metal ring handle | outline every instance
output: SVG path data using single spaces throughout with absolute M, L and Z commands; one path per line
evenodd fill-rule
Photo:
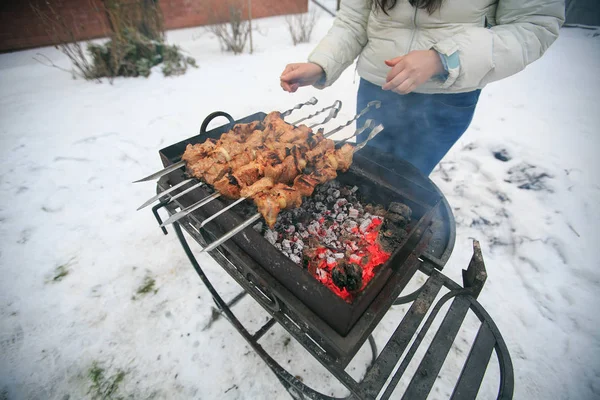
M 200 131 L 200 135 L 204 134 L 206 133 L 206 129 L 211 121 L 215 118 L 221 116 L 226 117 L 229 121 L 230 123 L 234 123 L 235 121 L 231 116 L 231 115 L 225 112 L 220 111 L 216 111 L 208 115 L 204 120 L 201 126 Z

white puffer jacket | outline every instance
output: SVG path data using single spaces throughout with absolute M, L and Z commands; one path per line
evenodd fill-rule
M 444 80 L 434 78 L 414 91 L 422 93 L 447 93 L 472 91 L 521 71 L 529 64 L 538 59 L 555 40 L 564 21 L 565 7 L 564 1 L 548 0 L 444 0 L 440 9 L 430 15 L 426 10 L 418 9 L 410 5 L 408 0 L 398 0 L 396 5 L 387 14 L 375 9 L 373 0 L 342 0 L 340 9 L 332 27 L 309 57 L 309 61 L 320 65 L 325 71 L 326 79 L 315 86 L 322 88 L 331 85 L 340 75 L 359 56 L 357 69 L 360 76 L 370 82 L 380 86 L 384 84 L 389 69 L 383 61 L 417 50 L 434 49 L 444 56 L 448 63 L 448 77 Z

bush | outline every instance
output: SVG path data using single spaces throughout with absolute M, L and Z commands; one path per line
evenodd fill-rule
M 305 43 L 309 42 L 314 28 L 316 24 L 317 20 L 317 15 L 314 10 L 309 13 L 303 14 L 298 14 L 286 17 L 286 21 L 292 38 L 293 44 L 296 45 L 299 43 Z
M 91 74 L 94 78 L 123 76 L 127 77 L 150 76 L 151 68 L 162 63 L 162 71 L 165 76 L 184 74 L 189 66 L 196 67 L 195 60 L 191 57 L 185 57 L 177 46 L 169 45 L 159 41 L 149 39 L 137 31 L 130 31 L 126 29 L 120 39 L 113 39 L 107 43 L 102 45 L 88 44 L 88 51 L 92 58 L 93 69 Z
M 251 32 L 250 23 L 246 20 L 242 20 L 242 10 L 240 7 L 229 4 L 229 23 L 220 23 L 214 24 L 206 28 L 210 32 L 214 34 L 218 38 L 222 50 L 238 54 L 242 53 Z M 216 19 L 213 15 L 212 19 Z
M 191 57 L 184 56 L 178 47 L 164 43 L 164 29 L 160 10 L 155 0 L 137 0 L 130 2 L 115 0 L 104 0 L 103 9 L 110 23 L 110 40 L 103 44 L 88 43 L 87 52 L 91 59 L 89 60 L 82 48 L 81 44 L 76 41 L 76 25 L 69 26 L 49 2 L 46 2 L 46 10 L 31 5 L 51 36 L 58 43 L 56 47 L 69 57 L 73 65 L 73 75 L 86 79 L 113 78 L 119 76 L 130 77 L 149 76 L 153 67 L 161 63 L 164 76 L 180 75 L 186 72 L 188 66 L 197 67 L 195 60 Z

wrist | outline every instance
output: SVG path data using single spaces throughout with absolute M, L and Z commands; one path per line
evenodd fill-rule
M 444 65 L 443 60 L 443 56 L 435 50 L 434 49 L 430 49 L 429 51 L 431 55 L 432 62 L 434 70 L 434 75 L 441 75 L 447 73 L 447 67 Z

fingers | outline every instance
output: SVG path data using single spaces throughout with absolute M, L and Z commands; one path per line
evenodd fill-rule
M 382 87 L 383 90 L 392 90 L 402 84 L 410 76 L 410 72 L 406 69 L 403 69 L 402 71 L 397 74 L 390 80 L 385 84 Z
M 405 64 L 404 62 L 400 62 L 394 66 L 388 73 L 386 77 L 386 82 L 389 82 L 395 77 L 402 72 L 405 68 Z
M 403 58 L 403 56 L 398 56 L 400 57 L 396 57 L 390 60 L 385 60 L 385 64 L 390 67 L 393 67 L 399 63 Z
M 415 83 L 412 79 L 413 78 L 408 78 L 398 86 L 393 89 L 394 92 L 401 94 L 407 94 L 411 92 L 415 89 L 417 85 Z
M 287 65 L 282 74 L 280 77 L 281 80 L 289 82 L 292 81 L 297 80 L 301 78 L 303 74 L 303 72 L 299 65 L 300 64 L 290 64 L 288 65 Z
M 282 80 L 280 80 L 280 85 L 284 91 L 292 93 L 296 92 L 299 87 L 299 84 L 296 83 L 292 84 Z

